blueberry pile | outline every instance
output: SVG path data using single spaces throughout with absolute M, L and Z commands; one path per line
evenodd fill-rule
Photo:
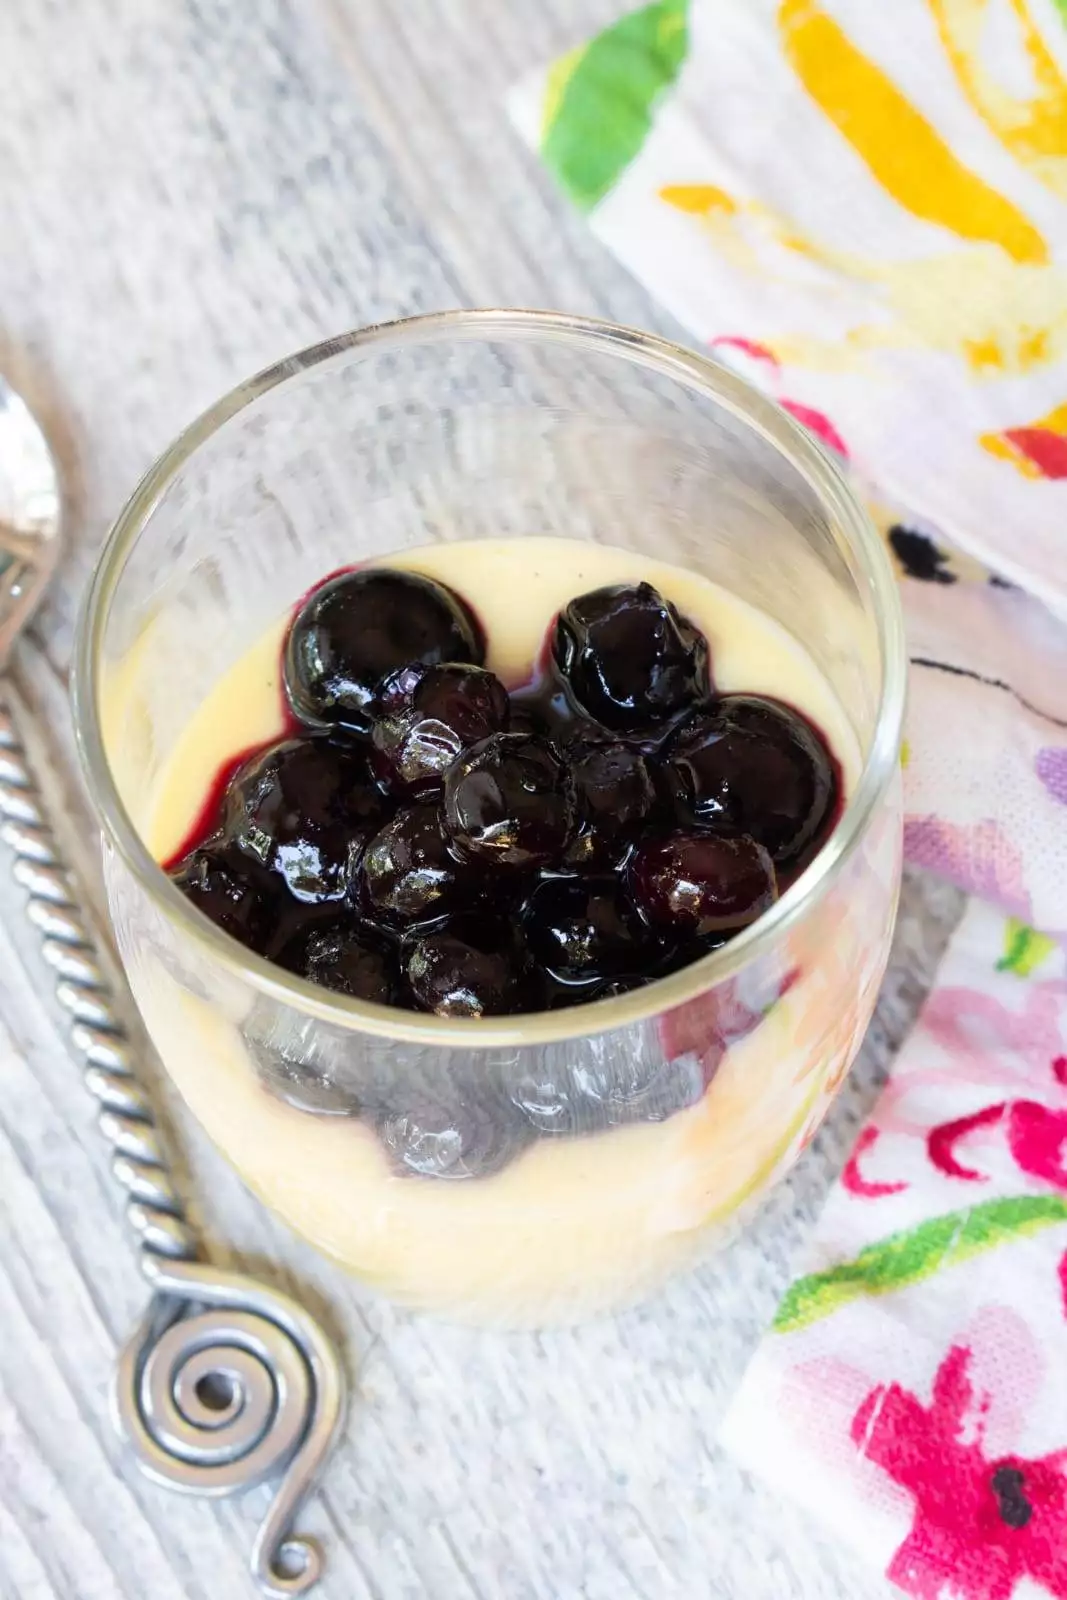
M 793 710 L 763 697 L 714 693 L 706 638 L 648 583 L 608 587 L 574 598 L 555 619 L 535 681 L 511 691 L 485 667 L 484 631 L 461 598 L 434 580 L 380 567 L 342 573 L 317 588 L 299 607 L 286 638 L 283 668 L 292 724 L 288 737 L 245 761 L 226 784 L 209 831 L 171 867 L 176 882 L 204 914 L 241 943 L 292 972 L 353 998 L 465 1019 L 552 1009 L 624 992 L 696 960 L 759 917 L 818 850 L 835 818 L 839 789 L 835 763 L 818 733 Z
M 638 1039 L 632 1052 L 605 1051 L 597 1037 L 549 1045 L 539 1056 L 536 1072 L 509 1052 L 407 1049 L 401 1062 L 389 1042 L 367 1035 L 342 1040 L 312 1021 L 256 1003 L 246 1023 L 246 1042 L 262 1082 L 271 1092 L 306 1112 L 360 1119 L 375 1134 L 395 1173 L 403 1178 L 466 1179 L 493 1176 L 537 1140 L 580 1137 L 623 1125 L 662 1121 L 700 1100 L 712 1075 L 694 1051 L 684 1050 L 667 1063 L 654 1033 Z

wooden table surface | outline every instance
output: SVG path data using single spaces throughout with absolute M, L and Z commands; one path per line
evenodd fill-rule
M 512 80 L 625 9 L 625 0 L 4 0 L 0 10 L 0 367 L 40 412 L 61 462 L 69 514 L 70 556 L 17 662 L 18 689 L 70 849 L 102 919 L 94 825 L 77 777 L 66 705 L 66 679 L 76 602 L 110 520 L 149 460 L 193 414 L 244 375 L 294 348 L 355 324 L 457 304 L 535 304 L 587 311 L 678 335 L 679 331 L 564 207 L 506 124 L 501 97 Z M 261 1273 L 309 1300 L 343 1339 L 355 1386 L 347 1432 L 302 1523 L 323 1539 L 329 1562 L 321 1599 L 694 1600 L 876 1600 L 888 1587 L 740 1470 L 716 1446 L 717 1425 L 823 1197 L 925 989 L 959 905 L 952 891 L 912 878 L 885 993 L 860 1064 L 818 1140 L 739 1244 L 642 1310 L 567 1332 L 503 1335 L 452 1329 L 396 1312 L 319 1260 L 247 1194 L 160 1086 L 178 1126 L 215 1259 Z M 145 1300 L 116 1189 L 44 972 L 22 934 L 17 894 L 0 888 L 0 1596 L 8 1600 L 233 1600 L 253 1594 L 245 1561 L 266 1491 L 226 1504 L 185 1501 L 147 1484 L 124 1458 L 106 1414 L 114 1356 Z

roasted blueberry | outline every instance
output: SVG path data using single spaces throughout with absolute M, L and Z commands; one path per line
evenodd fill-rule
M 361 900 L 370 913 L 393 927 L 441 916 L 455 906 L 459 887 L 458 875 L 462 870 L 450 850 L 438 807 L 416 805 L 402 810 L 367 843 L 359 869 Z
M 505 1014 L 523 1009 L 526 990 L 526 976 L 514 936 L 506 926 L 485 918 L 468 917 L 456 918 L 446 927 L 406 941 L 402 958 L 404 974 L 418 1008 L 447 1017 L 475 1017 Z
M 281 877 L 292 894 L 301 901 L 317 903 L 345 898 L 351 889 L 354 869 L 362 843 L 382 822 L 387 804 L 373 781 L 364 749 L 356 744 L 342 744 L 322 735 L 282 742 L 251 759 L 234 775 L 225 801 L 224 830 L 242 852 Z
M 607 1127 L 640 1122 L 658 1122 L 699 1101 L 705 1087 L 699 1065 L 692 1057 L 666 1062 L 653 1046 L 645 1055 L 638 1046 L 631 1050 L 606 1049 L 601 1038 L 568 1041 L 554 1058 L 551 1048 L 540 1071 L 519 1077 L 512 1090 L 512 1099 L 538 1134 L 570 1136 L 595 1133 Z
M 242 1033 L 262 1082 L 273 1092 L 304 1109 L 337 1115 L 358 1116 L 371 1123 L 391 1103 L 390 1097 L 400 1080 L 407 1081 L 407 1059 L 401 1067 L 394 1042 L 370 1033 L 325 1025 L 318 1019 L 261 995 L 255 1000 L 242 1024 Z M 305 971 L 311 940 L 321 933 L 324 943 L 311 953 L 318 964 L 326 953 L 325 944 L 335 926 L 342 939 L 353 929 L 349 921 L 319 916 L 312 926 L 290 941 L 284 952 L 292 970 Z M 373 992 L 376 961 L 358 959 L 357 997 L 370 1000 L 383 998 Z M 391 990 L 397 976 L 386 946 L 372 945 L 370 957 L 385 955 L 385 985 Z M 341 965 L 352 959 L 338 952 Z M 359 936 L 365 952 L 370 941 L 364 941 L 362 931 Z M 405 1003 L 398 996 L 393 1003 Z
M 519 923 L 532 959 L 563 983 L 592 985 L 603 980 L 641 974 L 655 958 L 659 948 L 618 878 L 559 878 L 545 878 L 526 900 Z
M 197 908 L 222 930 L 252 950 L 262 953 L 277 915 L 277 903 L 282 895 L 281 886 L 266 872 L 231 846 L 215 842 L 196 849 L 180 865 L 174 874 L 175 883 Z
M 510 1065 L 510 1057 L 503 1063 L 491 1053 L 441 1049 L 433 1045 L 423 1053 L 407 1048 L 399 1060 L 395 1051 L 363 1074 L 360 1091 L 365 1115 L 369 1115 L 398 1175 L 463 1179 L 489 1175 L 504 1166 L 530 1140 L 532 1130 L 504 1092 L 500 1071 Z
M 310 929 L 297 933 L 279 953 L 278 962 L 292 971 L 335 992 L 358 999 L 386 1005 L 396 1002 L 398 988 L 396 958 L 386 945 L 358 926 L 355 918 L 350 916 L 314 923 Z
M 384 1113 L 377 1121 L 377 1133 L 399 1173 L 454 1180 L 489 1176 L 503 1167 L 521 1148 L 530 1136 L 516 1112 L 483 1084 L 461 1097 L 445 1085 L 421 1094 L 408 1093 L 405 1108 Z
M 253 1007 L 244 1029 L 245 1042 L 260 1079 L 271 1092 L 301 1110 L 337 1116 L 358 1116 L 362 1108 L 361 1098 L 351 1083 L 342 1081 L 336 1071 L 329 1044 L 319 1023 L 289 1008 L 282 1008 L 262 1002 L 262 998 Z
M 579 830 L 567 853 L 568 864 L 604 870 L 618 863 L 633 839 L 649 822 L 657 808 L 658 800 L 650 762 L 639 750 L 618 741 L 574 746 L 568 752 L 578 801 Z
M 580 707 L 550 653 L 548 658 L 530 681 L 510 692 L 510 731 L 537 735 L 552 741 L 561 749 L 576 741 L 593 741 L 606 738 L 605 729 Z
M 285 691 L 307 730 L 244 761 L 228 785 L 210 837 L 179 865 L 175 880 L 212 920 L 255 951 L 337 994 L 459 1018 L 493 1017 L 619 997 L 702 956 L 760 915 L 826 838 L 837 805 L 837 768 L 817 733 L 784 705 L 754 696 L 712 697 L 707 640 L 649 583 L 604 588 L 573 599 L 557 617 L 533 680 L 512 694 L 484 666 L 484 638 L 464 601 L 436 581 L 405 571 L 371 568 L 329 579 L 301 605 L 286 638 Z M 315 1051 L 312 1038 L 278 1041 L 272 1018 L 261 1069 L 276 1090 L 314 1109 L 353 1112 L 374 1123 L 399 1170 L 450 1177 L 494 1170 L 535 1125 L 548 1131 L 665 1115 L 693 1099 L 692 1083 L 662 1078 L 653 1059 L 630 1074 L 579 1041 L 566 1046 L 565 1085 L 541 1084 L 518 1113 L 507 1095 L 461 1068 L 456 1083 L 411 1076 L 345 1041 L 338 1055 Z
M 710 693 L 708 650 L 706 637 L 650 584 L 605 587 L 573 599 L 558 615 L 553 642 L 554 659 L 583 709 L 610 729 L 643 730 L 672 717 Z
M 556 748 L 546 740 L 526 734 L 497 734 L 473 746 L 450 767 L 446 775 L 444 794 L 445 826 L 457 853 L 465 860 L 512 869 L 529 869 L 548 865 L 559 858 L 572 837 L 576 822 L 574 785 L 568 766 Z
M 733 695 L 724 697 L 688 722 L 673 740 L 667 755 L 684 803 L 697 822 L 750 835 L 768 851 L 778 869 L 796 869 L 815 851 L 831 825 L 837 801 L 837 782 L 833 760 L 819 735 L 798 713 L 774 701 L 755 696 Z
M 493 674 L 482 668 L 449 662 L 417 672 L 406 668 L 386 681 L 378 695 L 378 709 L 372 732 L 372 762 L 379 779 L 394 793 L 420 799 L 441 792 L 446 769 L 465 749 L 508 726 L 508 691 Z
M 477 623 L 459 598 L 441 584 L 411 572 L 369 567 L 330 579 L 305 599 L 291 625 L 285 649 L 284 668 L 286 690 L 297 717 L 309 722 L 339 724 L 358 729 L 368 729 L 375 692 L 384 677 L 404 667 L 451 662 L 482 663 L 485 649 Z
M 624 977 L 597 982 L 569 982 L 555 977 L 548 973 L 539 974 L 536 984 L 539 997 L 536 1009 L 550 1011 L 566 1009 L 578 1005 L 586 1005 L 600 1000 L 620 997 L 663 975 L 659 963 L 644 974 L 631 974 Z
M 774 867 L 766 850 L 747 835 L 729 837 L 691 830 L 639 843 L 627 866 L 627 880 L 634 899 L 647 921 L 662 934 L 682 940 L 738 931 L 756 918 L 774 902 L 777 893 Z
M 669 947 L 663 959 L 658 963 L 650 974 L 650 978 L 662 978 L 684 969 L 727 944 L 738 930 L 734 929 L 729 932 L 718 932 L 704 936 L 696 936 Z

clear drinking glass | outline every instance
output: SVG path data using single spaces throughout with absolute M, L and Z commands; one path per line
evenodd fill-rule
M 643 1293 L 721 1234 L 723 1223 L 777 1180 L 812 1136 L 862 1040 L 886 960 L 898 890 L 901 838 L 898 760 L 906 660 L 895 584 L 876 533 L 831 460 L 803 429 L 732 374 L 699 355 L 631 330 L 546 312 L 450 312 L 350 333 L 293 356 L 234 390 L 194 423 L 151 468 L 118 519 L 91 584 L 77 643 L 75 713 L 88 782 L 102 820 L 106 882 L 121 959 L 156 1048 L 189 1106 L 251 1187 L 314 1244 L 395 1299 L 451 1315 L 515 1321 L 580 1315 Z M 647 988 L 557 1013 L 455 1021 L 360 1003 L 308 984 L 251 954 L 204 919 L 171 883 L 143 842 L 160 766 L 208 692 L 299 596 L 336 568 L 441 541 L 548 535 L 618 546 L 705 574 L 764 612 L 801 642 L 835 694 L 860 751 L 859 775 L 825 848 L 770 912 L 722 949 Z M 501 1171 L 465 1180 L 396 1175 L 375 1133 L 359 1116 L 361 1090 L 385 1073 L 400 1100 L 446 1089 L 473 1118 L 502 1103 L 530 1107 L 530 1127 Z

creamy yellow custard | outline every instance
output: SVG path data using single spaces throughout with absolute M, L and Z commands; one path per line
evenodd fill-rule
M 768 969 L 735 980 L 747 1003 L 766 1013 L 756 1026 L 728 1044 L 701 1099 L 663 1120 L 533 1141 L 493 1176 L 454 1181 L 396 1175 L 375 1133 L 356 1118 L 298 1111 L 262 1085 L 246 1045 L 250 1014 L 264 1003 L 236 982 L 190 973 L 140 944 L 123 949 L 134 989 L 161 1056 L 193 1111 L 257 1193 L 318 1246 L 396 1298 L 456 1314 L 517 1320 L 580 1313 L 641 1293 L 692 1254 L 708 1232 L 781 1171 L 813 1129 L 863 1035 L 885 960 L 897 860 L 893 846 L 813 923 L 790 934 Z M 489 667 L 512 686 L 527 677 L 553 616 L 569 598 L 605 584 L 650 581 L 707 634 L 717 688 L 780 697 L 821 729 L 838 759 L 847 796 L 862 764 L 855 737 L 829 685 L 796 640 L 764 615 L 704 578 L 618 549 L 558 539 L 441 544 L 405 553 L 387 562 L 440 579 L 464 597 L 487 629 Z M 160 767 L 143 805 L 143 833 L 155 859 L 166 862 L 187 837 L 220 770 L 237 753 L 285 732 L 279 666 L 287 618 L 281 618 L 209 692 Z M 589 1040 L 525 1046 L 520 1038 L 501 1070 L 594 1060 L 597 1050 L 650 1052 L 701 1068 L 721 1005 L 713 996 Z M 118 675 L 108 717 L 114 730 L 134 707 L 136 673 Z M 560 1029 L 586 1027 L 580 1007 L 566 1014 Z

